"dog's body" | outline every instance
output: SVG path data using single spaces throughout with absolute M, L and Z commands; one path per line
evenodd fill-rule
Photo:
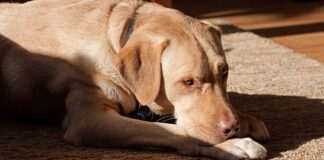
M 237 112 L 229 104 L 226 89 L 227 66 L 220 42 L 218 31 L 209 25 L 204 24 L 177 11 L 152 4 L 139 1 L 103 0 L 38 0 L 23 4 L 0 4 L 0 110 L 8 112 L 27 114 L 66 114 L 66 124 L 67 130 L 64 137 L 66 141 L 76 144 L 125 146 L 134 147 L 167 147 L 174 148 L 185 154 L 208 156 L 222 158 L 264 158 L 266 150 L 252 139 L 242 139 L 238 138 L 226 140 L 235 135 L 239 137 L 248 136 L 263 140 L 268 138 L 268 133 L 263 123 L 256 119 Z M 147 122 L 130 119 L 125 116 L 135 109 L 137 101 L 148 106 L 154 111 L 160 114 L 173 114 L 178 118 L 177 125 Z M 130 31 L 129 27 L 134 27 L 134 31 Z

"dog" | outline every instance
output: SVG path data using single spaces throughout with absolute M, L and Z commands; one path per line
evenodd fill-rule
M 133 147 L 137 148 L 156 147 L 172 148 L 185 155 L 205 156 L 223 159 L 262 158 L 266 157 L 266 149 L 255 140 L 266 140 L 270 137 L 263 121 L 236 111 L 230 103 L 226 88 L 228 73 L 228 66 L 221 43 L 221 33 L 217 28 L 186 15 L 179 11 L 163 7 L 157 4 L 133 0 L 35 0 L 24 4 L 6 3 L 0 4 L 0 97 L 1 111 L 25 115 L 64 115 L 64 125 L 66 129 L 64 139 L 69 143 L 78 145 Z M 138 103 L 148 106 L 151 110 L 160 115 L 173 114 L 177 120 L 175 124 L 141 121 L 127 117 L 136 107 Z

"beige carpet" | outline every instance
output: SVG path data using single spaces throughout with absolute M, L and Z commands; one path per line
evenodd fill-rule
M 231 101 L 236 107 L 243 111 L 251 114 L 265 121 L 268 126 L 271 135 L 271 139 L 269 143 L 264 145 L 269 149 L 269 159 L 308 159 L 319 160 L 324 159 L 324 107 L 323 103 L 324 95 L 324 65 L 277 44 L 248 32 L 245 32 L 229 25 L 224 24 L 220 26 L 224 29 L 223 41 L 228 61 L 230 65 L 229 88 Z M 51 124 L 37 123 L 21 123 L 5 118 L 0 118 L 0 159 L 111 159 L 202 159 L 199 157 L 186 157 L 170 152 L 125 150 L 127 149 L 98 148 L 76 147 L 65 144 L 62 139 L 63 133 L 59 127 Z

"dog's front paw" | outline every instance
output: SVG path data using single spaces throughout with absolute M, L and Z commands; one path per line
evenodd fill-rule
M 231 159 L 263 159 L 265 158 L 267 154 L 267 150 L 261 145 L 255 141 L 250 138 L 242 138 L 244 139 L 238 138 L 234 138 L 236 139 L 231 139 L 219 144 L 219 148 L 229 154 L 224 154 L 224 156 L 220 158 Z
M 262 121 L 257 119 L 257 118 L 240 113 L 239 115 L 240 117 L 240 132 L 239 132 L 237 137 L 251 137 L 256 140 L 261 141 L 267 141 L 269 138 L 269 133 L 266 126 Z
M 213 146 L 188 145 L 183 145 L 179 151 L 181 153 L 185 155 L 190 155 L 211 157 L 221 159 L 239 160 L 242 159 L 262 159 L 266 157 L 267 153 L 266 149 L 261 145 L 252 139 L 250 138 L 234 138 L 236 139 L 231 139 Z

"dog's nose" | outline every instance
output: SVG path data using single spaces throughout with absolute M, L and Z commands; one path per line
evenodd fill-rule
M 217 125 L 219 132 L 224 134 L 225 139 L 228 139 L 234 136 L 239 130 L 239 126 L 240 126 L 238 121 L 236 120 L 222 120 L 224 121 L 220 121 L 218 125 Z

